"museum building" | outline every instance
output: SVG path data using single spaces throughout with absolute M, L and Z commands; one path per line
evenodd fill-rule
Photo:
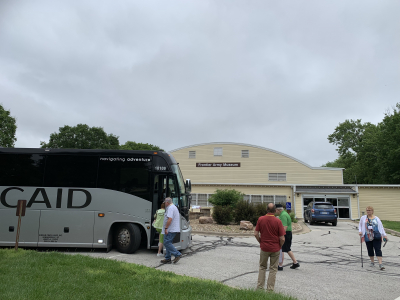
M 255 203 L 264 202 L 280 203 L 291 208 L 299 219 L 304 218 L 304 210 L 311 201 L 330 201 L 337 210 L 339 219 L 359 219 L 369 205 L 374 207 L 376 215 L 383 220 L 400 221 L 400 185 L 364 185 L 343 184 L 343 168 L 313 167 L 293 157 L 277 151 L 258 146 L 238 143 L 220 143 L 197 144 L 169 151 L 178 162 L 185 179 L 190 179 L 192 183 L 192 205 L 207 207 L 213 206 L 208 202 L 209 197 L 218 189 L 235 189 L 245 194 L 245 200 Z

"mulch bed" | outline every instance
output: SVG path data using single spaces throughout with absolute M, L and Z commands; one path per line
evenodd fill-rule
M 240 225 L 238 225 L 234 223 L 227 225 L 220 225 L 215 223 L 211 224 L 199 224 L 199 220 L 197 219 L 190 219 L 190 224 L 192 228 L 192 231 L 197 232 L 211 232 L 228 234 L 230 233 L 248 235 L 252 235 L 254 234 L 254 230 L 240 230 Z M 293 231 L 300 230 L 301 228 L 300 224 L 296 223 L 292 223 L 292 229 Z

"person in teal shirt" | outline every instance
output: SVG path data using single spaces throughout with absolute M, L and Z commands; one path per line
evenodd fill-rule
M 154 223 L 153 221 L 153 226 L 159 234 L 159 238 L 158 251 L 157 256 L 163 256 L 163 254 L 161 253 L 163 249 L 164 238 L 164 234 L 161 233 L 163 225 L 165 212 L 165 205 L 163 202 L 160 209 L 156 211 L 155 218 Z
M 282 205 L 280 204 L 276 204 L 276 209 L 277 215 L 282 222 L 282 226 L 283 225 L 286 232 L 285 237 L 285 242 L 282 247 L 282 255 L 280 261 L 279 259 L 278 271 L 283 271 L 284 252 L 285 253 L 286 252 L 292 260 L 293 262 L 292 266 L 290 266 L 291 269 L 295 269 L 299 267 L 300 266 L 291 250 L 292 238 L 292 228 L 291 223 L 292 223 L 290 215 L 285 211 L 284 210 Z

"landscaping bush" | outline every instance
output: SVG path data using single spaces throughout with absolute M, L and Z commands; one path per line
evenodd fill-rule
M 247 201 L 243 200 L 240 200 L 236 205 L 234 212 L 234 218 L 236 223 L 240 223 L 241 220 L 249 221 L 254 225 L 256 225 L 258 219 L 255 206 Z
M 267 203 L 257 203 L 254 205 L 255 207 L 257 219 L 257 221 L 259 217 L 267 214 Z
M 295 216 L 295 214 L 296 213 L 292 212 L 288 215 L 290 215 L 292 223 L 297 223 L 298 221 Z
M 224 225 L 228 225 L 231 221 L 232 222 L 233 217 L 232 214 L 232 208 L 231 206 L 227 206 L 217 205 L 213 207 L 213 211 L 212 216 L 213 220 L 218 224 Z
M 240 192 L 233 189 L 231 190 L 226 189 L 222 190 L 217 189 L 215 192 L 208 200 L 209 202 L 215 206 L 229 206 L 233 209 L 235 207 L 237 202 L 243 199 L 244 194 Z

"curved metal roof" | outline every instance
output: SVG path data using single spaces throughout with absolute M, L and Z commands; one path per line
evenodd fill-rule
M 257 148 L 275 153 L 284 156 L 302 164 L 307 167 L 311 169 L 332 170 L 342 170 L 345 168 L 341 168 L 321 167 L 313 167 L 309 165 L 304 162 L 284 153 L 271 149 L 255 145 L 239 143 L 227 142 L 212 142 L 210 143 L 195 144 L 175 149 L 167 152 L 173 153 L 174 152 L 187 148 L 202 146 L 209 145 L 237 145 L 251 147 Z

